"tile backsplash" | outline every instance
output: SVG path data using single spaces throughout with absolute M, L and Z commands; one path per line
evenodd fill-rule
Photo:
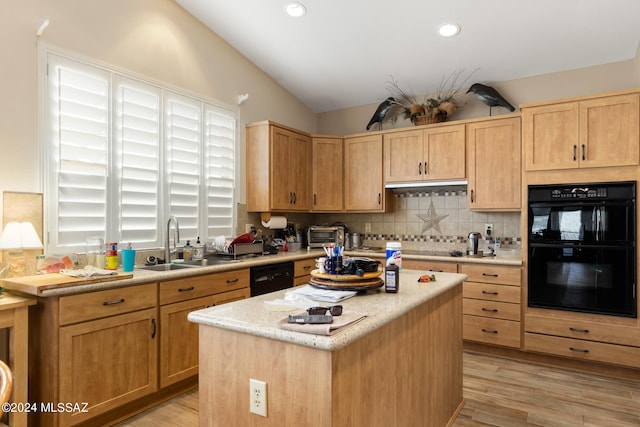
M 413 192 L 394 194 L 394 211 L 390 213 L 364 213 L 306 214 L 289 214 L 289 221 L 304 227 L 314 224 L 332 224 L 336 222 L 345 222 L 349 227 L 350 231 L 359 233 L 364 237 L 363 244 L 371 246 L 384 246 L 386 241 L 403 241 L 403 248 L 422 250 L 437 250 L 466 249 L 468 232 L 477 231 L 483 235 L 480 250 L 493 242 L 484 235 L 484 224 L 493 223 L 493 238 L 500 238 L 502 247 L 509 249 L 520 249 L 521 237 L 521 212 L 472 212 L 467 207 L 467 190 L 449 191 L 441 191 Z M 260 225 L 259 214 L 247 213 L 245 205 L 239 205 L 238 232 L 244 232 L 244 224 L 249 223 Z M 366 224 L 370 224 L 370 233 L 366 229 Z

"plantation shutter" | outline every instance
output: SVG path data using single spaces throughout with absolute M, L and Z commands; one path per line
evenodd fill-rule
M 211 240 L 217 236 L 222 235 L 229 236 L 233 234 L 235 171 L 235 135 L 236 121 L 233 115 L 227 110 L 208 105 L 205 108 L 205 155 L 204 159 L 205 167 L 204 177 L 208 183 L 205 187 L 206 195 L 207 234 L 206 239 Z
M 201 103 L 175 94 L 168 94 L 165 109 L 165 133 L 166 137 L 165 152 L 165 176 L 168 192 L 170 215 L 177 217 L 179 221 L 181 241 L 192 240 L 192 244 L 198 235 L 200 194 L 201 156 L 201 134 L 202 120 Z
M 118 177 L 117 190 L 113 200 L 118 200 L 120 205 L 118 224 L 114 224 L 114 228 L 120 227 L 120 240 L 124 242 L 141 243 L 157 246 L 162 245 L 162 238 L 159 214 L 159 206 L 161 206 L 161 191 L 160 174 L 161 170 L 160 145 L 160 123 L 161 91 L 153 86 L 121 78 L 114 83 L 115 89 L 114 127 L 116 156 L 114 160 Z
M 50 207 L 48 220 L 53 226 L 49 238 L 56 247 L 84 246 L 87 236 L 96 236 L 105 237 L 108 200 L 109 135 L 109 113 L 110 109 L 109 86 L 109 74 L 74 63 L 69 64 L 63 58 L 57 58 L 49 62 L 48 78 L 49 82 L 49 98 L 48 109 L 55 113 L 55 119 L 49 122 L 50 149 L 48 173 L 47 190 L 49 195 L 55 195 L 55 202 Z

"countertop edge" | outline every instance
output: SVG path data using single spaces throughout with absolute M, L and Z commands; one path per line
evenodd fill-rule
M 251 335 L 305 346 L 328 351 L 335 351 L 379 328 L 417 307 L 457 286 L 461 286 L 467 275 L 454 273 L 436 273 L 437 280 L 422 291 L 413 291 L 411 298 L 404 302 L 403 306 L 394 305 L 392 309 L 387 311 L 380 310 L 372 315 L 368 315 L 365 319 L 330 336 L 318 335 L 290 331 L 278 328 L 274 319 L 278 317 L 283 318 L 290 313 L 284 312 L 278 312 L 262 315 L 269 318 L 269 326 L 254 325 L 245 320 L 239 322 L 233 315 L 239 316 L 243 305 L 247 307 L 251 306 L 251 312 L 255 313 L 257 306 L 263 305 L 265 301 L 285 295 L 286 290 L 251 298 L 252 303 L 247 305 L 247 300 L 242 300 L 219 306 L 195 311 L 188 313 L 188 320 L 200 325 L 214 327 Z M 411 285 L 417 286 L 417 278 L 423 273 L 415 270 L 404 270 L 400 288 L 401 294 L 404 288 Z M 341 303 L 348 309 L 350 304 L 354 303 L 358 297 L 354 297 Z M 400 294 L 385 294 L 390 298 Z M 237 308 L 237 313 L 231 313 Z M 360 301 L 360 307 L 364 302 Z M 379 294 L 385 295 L 383 291 Z

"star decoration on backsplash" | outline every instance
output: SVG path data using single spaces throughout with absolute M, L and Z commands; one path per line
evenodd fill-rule
M 432 199 L 430 205 L 427 211 L 427 214 L 419 214 L 418 216 L 423 222 L 422 235 L 428 230 L 432 228 L 436 230 L 438 233 L 442 234 L 440 227 L 440 221 L 449 216 L 450 215 L 438 215 L 436 211 Z

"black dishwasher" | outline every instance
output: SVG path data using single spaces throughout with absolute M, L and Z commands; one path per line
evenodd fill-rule
M 255 296 L 270 293 L 276 291 L 293 287 L 294 279 L 294 262 L 288 262 L 250 267 L 250 292 L 252 297 Z

